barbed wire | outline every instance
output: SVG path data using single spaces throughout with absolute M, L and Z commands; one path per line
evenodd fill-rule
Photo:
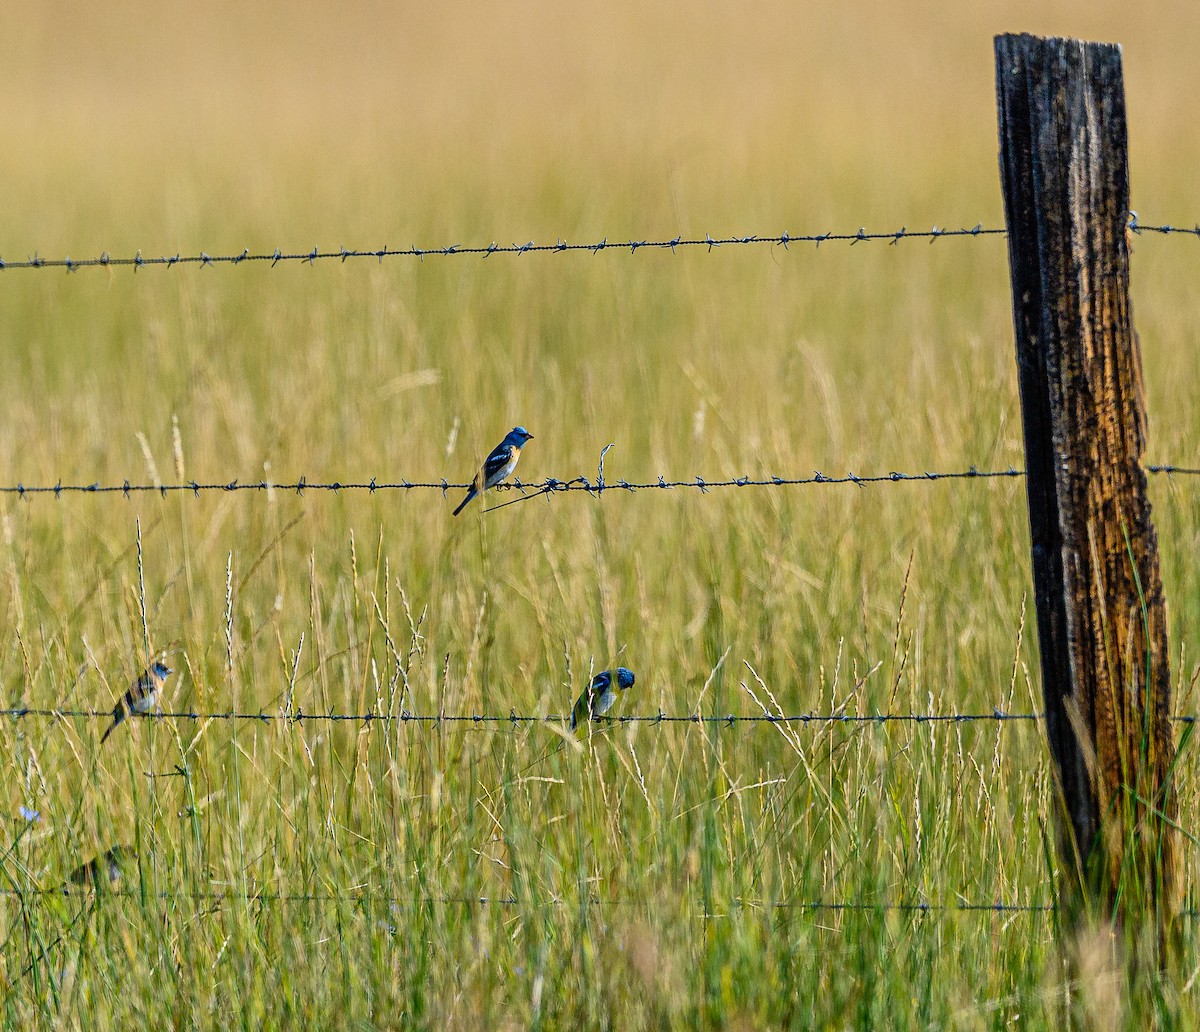
M 205 252 L 145 257 L 139 249 L 133 256 L 113 256 L 108 250 L 93 258 L 44 258 L 37 252 L 23 260 L 0 259 L 0 271 L 22 269 L 62 269 L 72 272 L 87 268 L 134 267 L 193 265 L 210 266 L 268 262 L 272 268 L 281 263 L 314 264 L 321 261 L 374 258 L 381 264 L 384 258 L 411 258 L 508 255 L 611 251 L 634 254 L 639 250 L 671 250 L 703 248 L 708 253 L 719 247 L 755 245 L 781 246 L 787 249 L 792 244 L 849 243 L 886 242 L 893 246 L 904 240 L 925 240 L 931 243 L 944 238 L 971 238 L 1007 236 L 1006 228 L 977 225 L 970 228 L 951 229 L 935 225 L 930 230 L 909 230 L 905 225 L 898 230 L 870 232 L 861 226 L 856 232 L 753 234 L 696 237 L 648 238 L 611 241 L 606 237 L 594 243 L 569 243 L 560 237 L 553 243 L 495 244 L 389 247 L 324 250 L 316 246 L 307 251 L 287 251 L 277 248 L 269 252 L 252 253 L 247 247 L 237 254 L 212 254 Z M 1200 238 L 1200 223 L 1190 228 L 1164 224 L 1142 224 L 1132 212 L 1127 226 L 1133 234 L 1186 235 Z
M 1132 233 L 1140 235 L 1146 233 L 1165 235 L 1183 235 L 1194 236 L 1200 239 L 1200 223 L 1195 224 L 1191 227 L 1182 227 L 1169 224 L 1142 224 L 1139 220 L 1136 210 L 1128 213 L 1127 227 Z
M 213 903 L 260 904 L 330 904 L 421 907 L 433 904 L 473 907 L 578 907 L 582 901 L 593 907 L 643 906 L 643 900 L 590 896 L 585 899 L 553 897 L 537 900 L 523 900 L 513 896 L 398 896 L 393 894 L 361 892 L 291 893 L 282 892 L 242 893 L 201 890 L 166 890 L 143 892 L 138 888 L 57 886 L 48 888 L 0 888 L 0 897 L 24 899 L 52 897 L 95 897 L 142 901 L 151 899 L 166 902 L 185 900 Z M 1051 903 L 981 902 L 958 901 L 947 903 L 933 903 L 921 901 L 883 901 L 763 900 L 738 897 L 720 903 L 723 909 L 780 909 L 814 911 L 936 913 L 1049 913 L 1055 909 Z
M 239 893 L 204 890 L 144 892 L 137 888 L 56 886 L 48 888 L 0 888 L 0 897 L 23 899 L 96 897 L 128 900 L 174 902 L 186 900 L 219 904 L 228 903 L 254 905 L 323 904 L 368 905 L 395 907 L 424 907 L 432 904 L 469 907 L 532 907 L 537 908 L 578 907 L 582 901 L 591 907 L 645 906 L 644 900 L 590 896 L 586 899 L 559 897 L 523 900 L 513 896 L 402 896 L 380 893 L 291 893 L 281 892 Z M 769 900 L 735 897 L 725 901 L 716 901 L 726 912 L 738 909 L 927 914 L 1051 914 L 1057 909 L 1054 903 L 994 901 L 955 901 L 951 902 L 840 900 Z M 1188 908 L 1178 914 L 1191 920 L 1200 917 L 1200 910 Z M 705 917 L 718 916 L 710 909 L 706 909 Z
M 281 263 L 314 264 L 319 261 L 373 258 L 382 263 L 384 258 L 406 257 L 423 259 L 429 257 L 513 255 L 580 252 L 627 251 L 633 255 L 639 250 L 671 250 L 702 248 L 708 252 L 724 246 L 766 245 L 788 247 L 792 244 L 861 243 L 880 241 L 896 244 L 903 240 L 926 240 L 931 243 L 944 238 L 980 237 L 1006 235 L 1004 228 L 986 228 L 980 223 L 971 228 L 949 229 L 935 225 L 929 230 L 910 230 L 906 227 L 891 231 L 869 232 L 862 226 L 855 232 L 752 234 L 696 237 L 648 238 L 611 241 L 607 238 L 591 243 L 569 243 L 560 237 L 552 244 L 529 242 L 524 244 L 448 245 L 428 247 L 411 246 L 325 250 L 315 246 L 308 251 L 284 251 L 278 248 L 270 252 L 253 253 L 246 247 L 239 254 L 216 255 L 201 251 L 197 254 L 145 257 L 139 249 L 132 257 L 113 257 L 108 250 L 93 258 L 73 259 L 69 256 L 59 259 L 43 258 L 37 252 L 24 260 L 0 260 L 0 270 L 61 268 L 72 272 L 83 268 L 132 266 L 136 269 L 149 266 L 200 265 L 204 266 L 267 262 L 273 267 Z
M 1200 468 L 1194 467 L 1189 467 L 1165 464 L 1153 464 L 1145 467 L 1146 472 L 1150 474 L 1179 475 L 1191 476 L 1200 475 Z
M 830 475 L 815 470 L 812 476 L 799 477 L 767 476 L 710 480 L 698 475 L 688 479 L 667 480 L 663 475 L 654 481 L 634 482 L 623 479 L 609 480 L 599 478 L 594 482 L 584 475 L 565 480 L 550 478 L 536 482 L 524 482 L 517 479 L 497 485 L 492 490 L 517 492 L 528 497 L 578 491 L 597 495 L 613 491 L 669 490 L 683 488 L 697 489 L 704 493 L 710 490 L 728 488 L 855 484 L 861 486 L 884 483 L 925 482 L 953 479 L 1013 478 L 1023 476 L 1025 471 L 1012 468 L 997 470 L 981 470 L 973 466 L 963 471 L 907 473 L 894 471 L 883 474 L 860 475 L 856 474 Z M 354 492 L 364 491 L 371 494 L 389 491 L 433 490 L 443 492 L 465 490 L 472 485 L 442 479 L 438 481 L 380 480 L 374 477 L 367 481 L 346 480 L 312 481 L 303 476 L 293 482 L 255 481 L 200 482 L 194 481 L 170 484 L 136 484 L 126 480 L 121 483 L 62 484 L 31 486 L 20 483 L 0 486 L 0 494 L 15 494 L 21 497 L 43 494 L 118 494 L 128 497 L 135 494 L 156 493 L 165 496 L 170 493 L 235 492 L 241 491 L 260 492 L 276 491 L 303 494 L 307 491 Z
M 187 711 L 131 713 L 125 719 L 217 721 L 233 721 L 263 724 L 279 723 L 297 725 L 309 722 L 384 724 L 470 725 L 495 728 L 509 726 L 566 723 L 571 714 L 518 714 L 515 710 L 505 714 L 467 713 L 453 714 L 304 712 L 296 708 L 293 712 L 211 711 Z M 652 725 L 693 724 L 733 727 L 740 724 L 804 725 L 837 723 L 863 725 L 1038 721 L 1044 716 L 1039 713 L 1012 713 L 996 708 L 989 712 L 965 713 L 831 714 L 708 714 L 694 713 L 670 714 L 663 712 L 596 717 L 593 722 L 602 725 L 648 724 Z M 113 719 L 113 709 L 9 707 L 0 709 L 0 716 L 16 720 L 31 718 L 54 719 Z
M 584 492 L 595 496 L 614 491 L 634 492 L 652 490 L 696 489 L 702 493 L 726 488 L 785 487 L 819 485 L 870 485 L 961 480 L 1013 479 L 1025 476 L 1025 470 L 1012 467 L 986 470 L 973 465 L 964 470 L 940 472 L 926 471 L 911 473 L 899 471 L 862 475 L 851 472 L 835 476 L 815 471 L 812 476 L 788 477 L 776 475 L 711 479 L 696 475 L 689 479 L 638 481 L 598 479 L 594 481 L 583 475 L 566 480 L 551 478 L 527 483 L 517 479 L 496 485 L 491 491 L 515 491 L 526 498 L 569 492 Z M 291 482 L 229 480 L 220 482 L 134 483 L 128 480 L 105 484 L 100 482 L 45 485 L 0 484 L 0 494 L 14 494 L 20 497 L 77 494 L 130 496 L 154 493 L 164 497 L 173 493 L 198 495 L 210 492 L 282 492 L 302 495 L 306 492 L 385 492 L 430 490 L 444 493 L 467 489 L 472 485 L 443 479 L 436 481 L 384 480 L 374 477 L 367 481 L 353 480 L 310 481 L 304 475 Z M 1200 476 L 1200 468 L 1168 464 L 1155 464 L 1144 467 L 1148 475 Z
M 299 707 L 290 712 L 178 710 L 127 714 L 125 719 L 146 720 L 236 721 L 261 725 L 278 724 L 297 726 L 307 723 L 357 723 L 365 725 L 469 725 L 485 729 L 537 725 L 560 725 L 570 721 L 570 714 L 470 713 L 438 713 L 434 714 L 318 711 L 306 713 Z M 969 712 L 848 714 L 844 713 L 758 714 L 649 713 L 593 717 L 593 723 L 603 726 L 642 724 L 660 726 L 680 724 L 709 725 L 730 728 L 740 725 L 779 725 L 838 724 L 880 726 L 894 724 L 938 725 L 988 722 L 992 723 L 1035 722 L 1045 719 L 1042 712 L 1012 712 L 995 707 L 991 711 Z M 12 706 L 0 709 L 0 717 L 15 720 L 34 719 L 112 720 L 113 709 L 63 708 Z M 1200 723 L 1200 714 L 1179 714 L 1171 717 L 1172 721 L 1183 724 Z

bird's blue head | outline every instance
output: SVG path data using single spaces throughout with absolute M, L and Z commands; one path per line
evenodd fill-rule
M 516 426 L 511 430 L 507 436 L 507 442 L 518 447 L 522 447 L 528 440 L 533 439 L 533 435 L 528 432 L 523 426 Z
M 162 680 L 174 671 L 161 661 L 156 661 L 152 667 L 152 672 L 157 679 Z
M 635 684 L 635 675 L 631 670 L 619 666 L 616 671 L 616 679 L 617 687 L 622 691 L 627 690 Z M 613 670 L 604 670 L 594 676 L 591 686 L 594 691 L 607 691 L 612 684 Z

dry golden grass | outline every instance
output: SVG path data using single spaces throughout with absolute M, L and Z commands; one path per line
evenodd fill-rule
M 9 888 L 42 889 L 110 842 L 137 843 L 134 895 L 98 901 L 8 898 L 0 959 L 8 1024 L 101 1028 L 176 1025 L 778 1027 L 1055 1026 L 1060 997 L 1047 916 L 806 911 L 809 900 L 1045 901 L 1048 768 L 1035 726 L 621 728 L 576 752 L 547 728 L 510 730 L 131 721 L 98 753 L 99 724 L 24 720 L 0 726 Z M 437 5 L 105 7 L 7 12 L 0 50 L 7 86 L 0 122 L 0 258 L 456 244 L 999 224 L 991 34 L 1017 28 L 1125 43 L 1135 205 L 1145 221 L 1194 222 L 1197 8 L 1179 3 L 1151 17 L 1118 4 L 940 4 L 880 5 Z M 535 433 L 520 469 L 526 479 L 592 474 L 605 444 L 610 479 L 1021 466 L 1005 245 L 991 239 L 842 247 L 373 260 L 303 266 L 0 272 L 6 434 L 0 435 L 0 483 L 467 478 L 476 461 L 517 421 Z M 0 674 L 9 704 L 109 707 L 144 659 L 143 623 L 179 669 L 166 708 L 280 710 L 295 666 L 295 701 L 304 711 L 565 712 L 590 670 L 619 660 L 639 673 L 629 712 L 752 712 L 765 684 L 789 713 L 1038 709 L 1022 482 L 559 497 L 453 521 L 440 493 L 31 499 L 2 505 Z M 1151 460 L 1195 463 L 1196 241 L 1141 237 L 1133 276 L 1151 406 Z M 1195 488 L 1153 481 L 1174 640 L 1190 675 L 1197 615 Z M 365 895 L 366 901 L 221 902 L 194 894 Z M 1163 1011 L 1194 1024 L 1192 989 L 1169 994 Z M 1185 826 L 1197 827 L 1190 761 L 1182 787 Z M 15 819 L 21 804 L 43 812 L 32 829 Z

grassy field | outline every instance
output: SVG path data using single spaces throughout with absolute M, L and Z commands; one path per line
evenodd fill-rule
M 801 908 L 801 903 L 1047 903 L 1049 759 L 1039 724 L 623 725 L 573 747 L 555 726 L 130 721 L 99 751 L 102 720 L 2 719 L 2 1020 L 11 1027 L 635 1028 L 1057 1028 L 1067 989 L 1049 914 Z M 1152 17 L 1113 3 L 937 5 L 905 5 L 574 5 L 277 7 L 207 4 L 205 16 L 127 3 L 4 13 L 0 258 L 395 247 L 1001 224 L 990 37 L 1001 30 L 1065 33 L 1125 43 L 1134 204 L 1144 222 L 1194 223 L 1199 10 L 1178 2 Z M 364 261 L 202 268 L 0 272 L 1 483 L 463 479 L 515 422 L 531 429 L 522 478 L 593 476 L 603 447 L 610 480 L 1004 468 L 1023 465 L 1005 243 L 987 238 L 917 243 Z M 5 706 L 109 708 L 153 653 L 168 652 L 167 710 L 347 712 L 564 714 L 593 671 L 621 662 L 639 675 L 624 713 L 921 712 L 1040 710 L 1023 481 L 992 481 L 565 495 L 451 520 L 458 491 L 36 497 L 0 500 L 0 668 Z M 1151 413 L 1149 460 L 1197 465 L 1197 241 L 1145 236 L 1135 242 L 1133 282 Z M 1156 476 L 1151 482 L 1180 684 L 1192 677 L 1200 615 L 1198 485 Z M 138 853 L 116 895 L 40 896 L 86 858 L 118 842 Z M 1078 943 L 1086 999 L 1101 1026 L 1138 1022 L 1095 942 Z M 1180 974 L 1160 999 L 1165 1024 L 1198 1024 L 1192 921 Z M 1196 830 L 1195 765 L 1182 765 L 1183 825 Z M 1196 906 L 1194 853 L 1187 852 L 1188 906 Z

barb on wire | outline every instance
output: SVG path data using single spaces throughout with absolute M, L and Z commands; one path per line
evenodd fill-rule
M 291 712 L 211 711 L 188 711 L 133 713 L 128 718 L 154 720 L 239 721 L 265 725 L 275 723 L 295 726 L 306 723 L 339 722 L 386 725 L 392 724 L 469 725 L 492 729 L 541 724 L 562 724 L 569 721 L 570 714 L 467 713 L 455 714 L 305 712 L 298 708 Z M 890 724 L 956 724 L 976 722 L 1032 722 L 1042 719 L 1042 714 L 1029 712 L 1010 713 L 997 708 L 989 712 L 872 714 L 818 713 L 779 715 L 758 713 L 745 715 L 733 714 L 669 713 L 634 714 L 594 718 L 599 725 L 648 724 L 652 725 L 693 724 L 732 727 L 738 725 L 843 724 L 880 726 Z M 33 718 L 52 719 L 112 719 L 112 710 L 9 707 L 0 709 L 0 716 L 17 720 Z
M 401 257 L 423 259 L 429 257 L 513 255 L 611 251 L 633 255 L 640 249 L 670 250 L 674 254 L 679 248 L 702 248 L 707 254 L 719 247 L 757 245 L 781 246 L 786 249 L 792 244 L 847 243 L 851 245 L 873 241 L 885 241 L 893 245 L 908 239 L 934 241 L 946 238 L 1006 236 L 1005 228 L 986 228 L 979 222 L 972 228 L 947 229 L 936 225 L 928 230 L 910 230 L 906 227 L 891 231 L 869 232 L 861 226 L 857 232 L 749 234 L 714 237 L 706 232 L 702 237 L 677 236 L 669 239 L 629 239 L 625 241 L 609 241 L 607 237 L 596 243 L 569 243 L 559 237 L 554 244 L 525 243 L 420 247 L 416 246 L 323 250 L 315 246 L 308 250 L 285 252 L 278 248 L 268 252 L 251 253 L 248 247 L 234 254 L 216 255 L 202 251 L 198 254 L 144 257 L 139 249 L 132 257 L 113 257 L 107 251 L 95 258 L 73 259 L 69 256 L 59 259 L 42 258 L 37 252 L 23 260 L 0 259 L 0 270 L 58 268 L 73 272 L 86 268 L 132 266 L 135 270 L 149 266 L 202 265 L 268 263 L 272 268 L 281 263 L 314 264 L 319 261 L 372 258 L 381 263 L 386 258 Z M 1137 231 L 1149 230 L 1154 227 L 1139 227 Z
M 615 443 L 609 442 L 601 451 L 598 462 L 597 483 L 598 488 L 602 490 L 605 485 L 604 464 L 607 453 L 615 447 Z
M 1018 478 L 1024 476 L 1024 471 L 1016 468 L 985 470 L 973 466 L 961 471 L 908 473 L 896 471 L 879 474 L 860 475 L 853 473 L 830 475 L 815 470 L 812 476 L 786 477 L 777 475 L 710 480 L 698 475 L 688 479 L 667 480 L 664 475 L 653 481 L 604 480 L 602 468 L 600 479 L 595 484 L 584 475 L 565 480 L 550 478 L 540 482 L 523 482 L 518 479 L 496 485 L 492 491 L 516 491 L 527 497 L 577 491 L 597 495 L 612 491 L 632 492 L 650 490 L 697 489 L 704 493 L 715 488 L 782 487 L 814 485 L 867 485 L 966 479 Z M 20 483 L 0 486 L 0 494 L 14 494 L 18 496 L 86 494 L 132 496 L 136 494 L 185 494 L 280 491 L 302 495 L 310 491 L 371 493 L 423 490 L 442 492 L 467 489 L 470 485 L 441 480 L 435 482 L 356 480 L 310 481 L 304 476 L 293 482 L 254 481 L 199 482 L 193 481 L 171 484 L 104 483 L 35 485 Z M 1151 472 L 1190 472 L 1182 467 L 1158 467 Z

